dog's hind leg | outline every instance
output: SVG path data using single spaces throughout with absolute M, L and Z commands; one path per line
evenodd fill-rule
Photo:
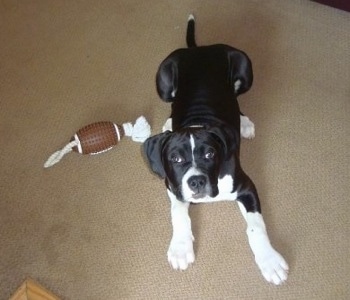
M 253 139 L 255 136 L 255 126 L 253 122 L 246 116 L 242 114 L 240 116 L 240 133 L 243 138 L 249 139 Z
M 172 118 L 168 118 L 164 125 L 163 125 L 162 130 L 163 134 L 165 131 L 172 131 Z

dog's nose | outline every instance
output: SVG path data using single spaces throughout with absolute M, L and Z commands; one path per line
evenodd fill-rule
M 196 193 L 202 193 L 205 189 L 205 188 L 207 181 L 206 177 L 202 175 L 198 175 L 194 176 L 191 176 L 188 180 L 188 185 L 193 192 Z

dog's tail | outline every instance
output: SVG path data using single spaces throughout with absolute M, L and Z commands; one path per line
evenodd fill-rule
M 197 46 L 195 40 L 195 19 L 193 14 L 190 14 L 188 19 L 187 30 L 186 39 L 187 45 L 190 49 L 190 47 L 195 47 Z

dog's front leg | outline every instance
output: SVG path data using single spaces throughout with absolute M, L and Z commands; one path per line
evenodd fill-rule
M 253 199 L 248 199 L 249 195 L 242 201 L 238 201 L 239 207 L 247 223 L 247 234 L 250 246 L 255 258 L 255 260 L 264 277 L 267 281 L 278 285 L 282 283 L 287 279 L 289 266 L 284 259 L 272 246 L 269 240 L 263 218 L 259 211 L 252 209 L 255 205 L 252 205 L 252 201 L 256 201 Z
M 193 247 L 193 237 L 191 227 L 191 222 L 188 211 L 189 209 L 189 203 L 185 203 L 178 200 L 176 198 L 169 190 L 168 192 L 171 202 L 171 217 L 173 233 L 169 248 L 167 254 L 169 263 L 171 264 L 174 269 L 178 269 L 183 270 L 187 269 L 190 264 L 194 262 L 195 258 Z

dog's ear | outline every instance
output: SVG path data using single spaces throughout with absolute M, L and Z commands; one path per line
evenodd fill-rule
M 172 102 L 175 98 L 178 86 L 178 56 L 176 52 L 171 53 L 160 65 L 157 72 L 156 77 L 156 85 L 158 94 L 162 100 L 168 102 Z
M 233 90 L 236 95 L 242 94 L 249 90 L 252 85 L 253 81 L 253 75 L 252 64 L 248 56 L 244 52 L 239 50 L 232 47 L 227 46 L 226 48 L 228 59 L 228 71 L 229 81 L 231 86 Z
M 144 142 L 143 147 L 144 152 L 147 158 L 152 171 L 159 175 L 160 177 L 165 178 L 166 174 L 163 165 L 162 158 L 161 154 L 165 143 L 168 139 L 171 133 L 170 131 L 166 131 L 166 132 L 153 136 L 149 138 Z

